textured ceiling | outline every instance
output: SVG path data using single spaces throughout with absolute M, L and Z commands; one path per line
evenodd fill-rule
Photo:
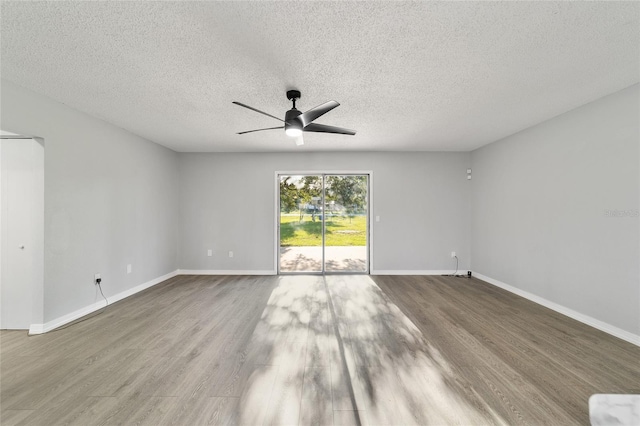
M 639 81 L 640 6 L 638 2 L 134 2 L 1 2 L 1 77 L 178 151 L 203 151 L 436 150 L 457 151 L 477 148 Z M 237 100 L 281 117 L 290 106 L 284 92 L 293 87 L 303 92 L 297 107 L 303 111 L 333 98 L 342 104 L 316 122 L 356 129 L 356 136 L 305 133 L 305 145 L 299 148 L 279 130 L 236 136 L 239 131 L 279 125 L 277 121 L 230 103 Z

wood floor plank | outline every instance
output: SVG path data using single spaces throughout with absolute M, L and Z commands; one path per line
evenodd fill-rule
M 238 405 L 239 398 L 231 397 L 186 397 L 173 399 L 166 411 L 166 415 L 162 421 L 161 425 L 173 425 L 177 426 L 186 425 L 233 425 L 238 423 L 237 419 Z
M 207 385 L 208 391 L 208 395 L 216 397 L 239 397 L 255 365 L 247 362 L 247 349 L 239 349 L 234 355 L 211 364 L 204 373 L 211 371 Z
M 14 426 L 19 424 L 25 419 L 32 415 L 35 410 L 4 410 L 0 409 L 0 424 L 4 426 Z
M 319 368 L 315 367 L 309 367 L 305 368 L 299 423 L 301 425 L 333 425 L 333 409 L 331 391 L 331 371 L 329 366 Z
M 238 424 L 245 425 L 261 425 L 264 423 L 269 405 L 271 394 L 278 371 L 278 367 L 270 365 L 256 365 L 249 377 L 240 397 L 238 406 L 239 410 L 237 416 Z
M 334 426 L 368 426 L 367 419 L 363 411 L 345 410 L 334 410 Z
M 165 421 L 171 406 L 176 403 L 177 397 L 162 397 L 133 395 L 125 397 L 117 397 L 115 406 L 116 408 L 104 413 L 100 420 L 99 424 L 105 424 L 146 425 L 151 426 L 163 424 Z M 83 423 L 73 423 L 77 425 Z
M 275 358 L 278 366 L 278 372 L 275 378 L 263 425 L 285 425 L 298 424 L 300 413 L 300 408 L 304 379 L 306 347 L 306 342 L 293 341 L 281 346 L 282 352 Z
M 74 404 L 52 405 L 48 405 L 37 411 L 32 415 L 25 419 L 20 425 L 36 425 L 57 424 L 80 425 L 96 425 L 103 424 L 103 417 L 110 415 L 108 414 L 118 410 L 120 403 L 117 398 L 111 397 L 80 397 L 74 398 Z
M 553 424 L 588 424 L 588 397 L 594 393 L 640 393 L 640 348 L 476 279 L 429 276 L 339 276 L 178 276 L 114 304 L 100 314 L 58 331 L 31 337 L 20 331 L 0 331 L 0 423 L 10 425 L 92 424 L 223 425 L 302 424 L 306 425 Z

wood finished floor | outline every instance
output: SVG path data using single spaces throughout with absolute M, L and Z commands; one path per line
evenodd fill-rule
M 111 424 L 153 425 L 264 424 L 344 425 L 515 424 L 588 424 L 588 397 L 594 393 L 640 393 L 640 348 L 620 340 L 478 280 L 447 277 L 359 276 L 180 276 L 110 306 L 106 312 L 69 328 L 30 338 L 22 331 L 0 332 L 0 424 L 4 425 Z

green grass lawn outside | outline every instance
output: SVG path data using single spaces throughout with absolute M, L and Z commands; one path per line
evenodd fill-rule
M 299 214 L 281 214 L 280 221 L 280 228 L 281 246 L 322 246 L 322 223 L 317 216 L 315 221 L 312 221 L 311 215 L 305 214 L 302 222 L 299 222 Z M 366 222 L 366 216 L 354 216 L 353 218 L 339 216 L 327 217 L 326 225 L 325 246 L 365 246 L 367 229 Z

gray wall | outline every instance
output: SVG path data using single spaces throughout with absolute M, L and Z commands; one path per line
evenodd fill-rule
M 177 154 L 167 149 L 6 81 L 2 79 L 0 128 L 13 133 L 35 135 L 45 139 L 45 221 L 44 322 L 49 321 L 87 306 L 98 300 L 93 282 L 94 273 L 102 273 L 104 293 L 108 296 L 121 292 L 177 269 L 177 193 L 178 189 Z M 126 264 L 133 264 L 133 273 L 126 274 Z
M 639 220 L 635 213 L 639 207 L 639 99 L 639 87 L 635 85 L 475 151 L 472 155 L 473 178 L 472 185 L 472 270 L 633 333 L 640 334 Z M 628 217 L 607 217 L 606 210 L 632 211 Z
M 470 153 L 371 153 L 191 154 L 179 154 L 180 186 L 180 267 L 184 269 L 209 270 L 246 270 L 273 271 L 275 267 L 275 171 L 373 171 L 373 214 L 381 216 L 381 222 L 372 223 L 374 234 L 373 270 L 447 270 L 455 267 L 449 252 L 457 250 L 462 270 L 469 267 L 470 227 L 470 182 L 465 178 L 470 162 Z M 214 249 L 213 257 L 207 257 L 206 252 L 210 248 Z M 234 258 L 229 258 L 227 253 L 234 250 Z

